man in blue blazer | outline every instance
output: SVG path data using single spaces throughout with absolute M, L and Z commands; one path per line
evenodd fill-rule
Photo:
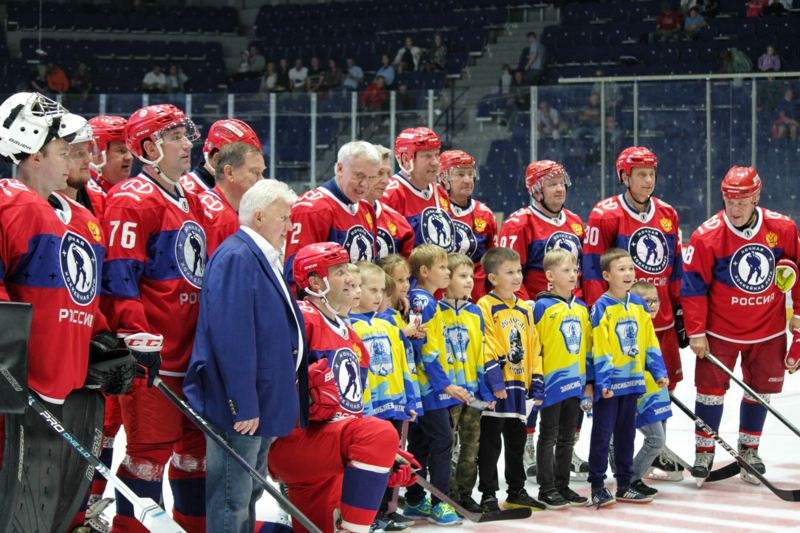
M 303 316 L 283 279 L 280 251 L 292 226 L 290 221 L 291 207 L 298 198 L 284 183 L 273 180 L 262 180 L 245 193 L 239 205 L 240 229 L 221 244 L 208 263 L 204 276 L 195 344 L 184 384 L 184 392 L 188 402 L 203 418 L 215 425 L 231 447 L 265 476 L 269 446 L 274 438 L 286 436 L 296 427 L 307 427 L 309 416 L 308 367 Z M 264 491 L 252 478 L 212 441 L 207 439 L 207 468 L 206 485 L 207 531 L 218 533 L 253 533 L 256 524 L 255 504 Z

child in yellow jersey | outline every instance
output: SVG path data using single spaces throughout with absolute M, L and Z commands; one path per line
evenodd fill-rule
M 484 371 L 484 327 L 482 315 L 478 307 L 469 301 L 474 285 L 474 263 L 467 255 L 451 252 L 448 256 L 448 269 L 450 273 L 450 281 L 443 298 L 438 304 L 443 321 L 448 363 L 452 365 L 448 372 L 452 381 L 465 389 L 474 399 L 471 404 L 460 403 L 449 408 L 455 435 L 456 427 L 460 446 L 457 462 L 451 475 L 450 490 L 452 498 L 468 511 L 481 513 L 481 508 L 471 497 L 477 478 L 477 460 L 480 432 L 481 408 L 493 408 L 495 398 L 486 386 Z
M 377 311 L 381 305 L 387 276 L 381 268 L 367 261 L 360 261 L 357 265 L 360 271 L 361 293 L 359 304 L 350 311 L 351 326 L 359 336 L 369 353 L 370 361 L 368 380 L 370 403 L 364 410 L 364 416 L 372 416 L 390 421 L 401 435 L 403 420 L 414 421 L 417 415 L 416 408 L 417 399 L 406 357 L 405 335 L 393 324 L 386 320 L 379 318 Z M 384 527 L 391 527 L 394 532 L 402 531 L 386 513 L 393 494 L 393 489 L 386 489 L 376 520 Z
M 352 275 L 353 281 L 349 287 L 351 294 L 351 301 L 342 306 L 340 317 L 346 323 L 351 326 L 352 326 L 349 314 L 351 310 L 359 305 L 361 296 L 361 274 L 360 269 L 356 264 L 350 263 L 348 266 L 348 272 Z
M 641 297 L 627 292 L 635 281 L 635 269 L 630 254 L 618 248 L 611 248 L 601 255 L 600 262 L 603 278 L 608 282 L 609 290 L 594 303 L 592 314 L 593 350 L 591 364 L 587 364 L 587 379 L 594 382 L 594 387 L 587 386 L 587 394 L 594 399 L 594 418 L 591 437 L 588 480 L 592 486 L 592 504 L 599 508 L 620 501 L 638 503 L 649 503 L 653 500 L 631 486 L 633 475 L 633 458 L 638 398 L 646 391 L 644 373 L 645 369 L 655 373 L 659 365 L 663 369 L 663 361 L 647 305 Z M 617 484 L 616 499 L 605 486 L 609 447 L 612 434 L 614 441 L 614 459 Z M 662 387 L 669 383 L 666 376 L 657 380 Z
M 383 269 L 386 274 L 391 278 L 394 283 L 394 290 L 388 293 L 390 302 L 387 308 L 382 312 L 383 318 L 387 318 L 400 328 L 409 339 L 424 337 L 425 331 L 410 323 L 405 320 L 401 311 L 401 302 L 408 299 L 409 296 L 411 272 L 409 264 L 402 256 L 396 254 L 392 254 L 377 260 L 376 264 Z
M 654 497 L 658 494 L 657 490 L 644 484 L 642 479 L 652 466 L 657 466 L 666 472 L 670 479 L 683 480 L 683 475 L 674 467 L 669 468 L 671 464 L 678 464 L 671 460 L 663 460 L 659 463 L 654 463 L 660 456 L 664 448 L 666 440 L 666 420 L 672 415 L 671 408 L 671 403 L 667 389 L 656 382 L 659 378 L 667 376 L 666 368 L 651 370 L 645 369 L 644 375 L 647 392 L 638 401 L 638 410 L 636 426 L 645 437 L 643 445 L 633 460 L 633 478 L 632 486 L 646 496 Z M 649 311 L 651 318 L 655 318 L 661 304 L 658 292 L 655 286 L 646 281 L 638 281 L 630 288 L 630 293 L 637 295 L 644 299 Z
M 537 455 L 537 482 L 539 486 L 538 499 L 549 509 L 562 509 L 572 505 L 585 505 L 589 499 L 579 495 L 569 488 L 570 473 L 576 428 L 581 411 L 581 401 L 586 385 L 586 359 L 591 356 L 591 323 L 586 305 L 572 294 L 578 280 L 577 259 L 570 251 L 562 248 L 556 248 L 544 255 L 542 267 L 548 281 L 552 286 L 552 292 L 545 291 L 538 294 L 534 308 L 534 321 L 542 346 L 542 352 L 545 398 L 544 403 L 538 407 L 540 416 Z
M 500 511 L 495 493 L 499 490 L 497 464 L 503 444 L 505 448 L 505 474 L 508 495 L 503 507 L 508 508 L 528 507 L 535 511 L 544 510 L 545 506 L 528 495 L 524 487 L 526 479 L 523 457 L 527 434 L 526 425 L 526 397 L 531 396 L 536 405 L 541 405 L 544 398 L 541 349 L 538 335 L 533 324 L 533 309 L 513 294 L 520 290 L 523 279 L 519 254 L 510 248 L 496 247 L 486 252 L 481 263 L 493 290 L 478 302 L 484 321 L 486 345 L 485 352 L 485 369 L 487 386 L 497 400 L 495 409 L 482 412 L 478 462 L 480 481 L 478 489 L 482 494 L 481 506 L 484 513 Z

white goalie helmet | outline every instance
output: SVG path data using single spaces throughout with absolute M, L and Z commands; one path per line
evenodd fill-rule
M 97 156 L 99 152 L 92 127 L 86 119 L 78 115 L 71 113 L 67 113 L 61 120 L 61 130 L 59 137 L 68 141 L 71 145 L 88 142 L 88 149 L 92 156 Z
M 38 152 L 46 144 L 55 138 L 64 137 L 61 132 L 66 131 L 66 127 L 63 123 L 62 118 L 69 113 L 65 108 L 56 102 L 38 93 L 22 92 L 14 95 L 5 100 L 0 106 L 0 154 L 6 162 L 17 164 L 28 155 Z

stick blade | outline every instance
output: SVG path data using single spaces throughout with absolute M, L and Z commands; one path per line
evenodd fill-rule
M 716 482 L 731 478 L 739 474 L 741 469 L 740 465 L 735 461 L 710 472 L 708 478 L 706 478 L 706 482 Z
M 528 508 L 516 508 L 514 509 L 502 510 L 498 512 L 489 513 L 478 515 L 476 522 L 481 523 L 497 521 L 511 520 L 524 519 L 529 518 L 532 514 L 532 509 Z
M 159 506 L 151 499 L 146 498 L 141 498 L 140 500 L 144 507 L 141 510 L 137 517 L 142 524 L 152 533 L 186 533 L 186 531 L 182 528 Z

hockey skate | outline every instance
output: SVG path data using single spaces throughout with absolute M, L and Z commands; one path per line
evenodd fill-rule
M 342 525 L 343 522 L 340 509 L 335 509 L 333 515 L 334 533 L 356 533 L 348 529 Z M 386 533 L 377 524 L 377 522 L 373 522 L 373 523 L 370 527 L 370 533 Z
M 535 482 L 537 474 L 536 451 L 534 439 L 534 434 L 530 432 L 527 437 L 523 455 L 523 461 L 527 477 L 530 481 Z
M 696 452 L 696 457 L 694 465 L 692 469 L 691 474 L 695 479 L 698 488 L 702 487 L 713 466 L 714 456 L 714 451 L 709 452 Z
M 740 443 L 738 446 L 738 454 L 757 471 L 761 474 L 765 474 L 766 468 L 758 453 L 758 448 L 746 447 Z M 762 483 L 758 479 L 748 472 L 743 467 L 740 470 L 741 479 L 750 484 L 759 485 Z
M 609 465 L 613 474 L 616 474 L 616 468 L 614 458 L 614 440 L 613 435 L 612 435 L 609 442 Z
M 89 507 L 86 513 L 85 518 L 84 525 L 73 528 L 72 533 L 111 533 L 111 525 L 103 515 L 105 508 L 115 501 L 113 498 L 106 498 L 98 501 Z
M 654 461 L 651 467 L 649 467 L 644 476 L 645 479 L 675 482 L 679 482 L 683 480 L 683 472 L 684 468 L 674 456 L 665 448 Z
M 457 430 L 454 435 L 454 439 L 452 448 L 451 459 L 453 474 L 454 476 L 455 469 L 457 466 L 460 456 L 460 436 Z

